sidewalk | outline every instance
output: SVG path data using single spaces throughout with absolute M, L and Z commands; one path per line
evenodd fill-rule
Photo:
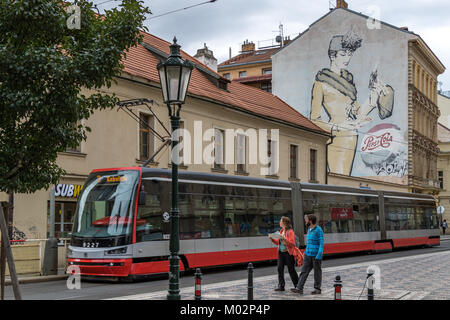
M 450 240 L 450 235 L 441 235 L 440 238 L 441 241 L 446 241 Z
M 45 276 L 33 274 L 29 275 L 20 275 L 18 276 L 19 284 L 34 283 L 53 281 L 63 280 L 67 279 L 68 275 L 64 273 L 64 269 L 58 269 L 58 273 L 57 275 L 53 275 Z M 9 276 L 5 276 L 5 285 L 7 286 L 12 284 Z
M 367 287 L 363 290 L 366 278 L 367 269 L 369 265 L 375 265 L 379 267 L 381 272 L 381 290 L 375 289 L 375 300 L 445 300 L 450 299 L 450 288 L 447 284 L 450 280 L 450 252 L 446 251 L 415 256 L 403 257 L 337 267 L 324 268 L 322 294 L 318 296 L 309 295 L 313 288 L 313 271 L 309 276 L 304 289 L 305 295 L 301 296 L 290 292 L 289 288 L 293 287 L 286 272 L 287 291 L 279 293 L 273 291 L 277 284 L 276 266 L 274 266 L 274 275 L 256 278 L 254 280 L 254 300 L 332 300 L 334 296 L 334 280 L 336 275 L 340 275 L 342 280 L 342 300 L 357 300 L 361 294 L 360 300 L 367 300 Z M 202 300 L 247 300 L 247 278 L 236 281 L 224 282 L 202 286 Z M 118 297 L 110 300 L 166 300 L 167 290 L 152 293 Z M 192 287 L 181 289 L 181 300 L 194 300 L 194 278 Z

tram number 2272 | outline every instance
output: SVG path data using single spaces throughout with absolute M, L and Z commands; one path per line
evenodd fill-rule
M 98 248 L 99 244 L 98 242 L 83 242 L 83 247 L 86 248 Z

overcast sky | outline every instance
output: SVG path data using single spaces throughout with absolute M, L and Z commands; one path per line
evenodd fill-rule
M 152 18 L 160 14 L 201 3 L 208 0 L 143 0 L 152 12 L 146 23 L 150 33 L 169 41 L 176 36 L 183 50 L 192 55 L 206 43 L 220 63 L 228 58 L 230 46 L 233 56 L 237 54 L 243 41 L 247 39 L 254 42 L 258 45 L 258 41 L 274 39 L 278 32 L 280 22 L 284 25 L 284 35 L 290 35 L 292 39 L 329 11 L 329 3 L 336 4 L 334 0 L 220 0 L 164 16 Z M 442 90 L 450 90 L 450 0 L 347 0 L 350 9 L 368 15 L 373 15 L 373 6 L 379 7 L 381 20 L 398 27 L 406 26 L 424 39 L 437 56 L 447 68 L 446 72 L 438 78 L 443 83 Z M 102 5 L 98 9 L 106 9 L 120 4 L 120 0 L 113 0 Z M 99 5 L 106 0 L 92 0 Z M 261 46 L 269 42 L 260 42 Z

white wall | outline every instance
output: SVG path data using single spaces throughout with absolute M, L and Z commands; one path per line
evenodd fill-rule
M 298 110 L 310 119 L 312 94 L 312 90 L 318 71 L 330 67 L 330 59 L 328 55 L 328 51 L 331 39 L 337 35 L 345 35 L 351 31 L 359 35 L 362 39 L 361 47 L 354 52 L 347 69 L 352 75 L 357 91 L 357 101 L 361 106 L 368 101 L 370 93 L 369 84 L 370 75 L 374 70 L 378 70 L 378 78 L 394 89 L 394 100 L 393 115 L 383 120 L 380 119 L 377 109 L 373 110 L 369 115 L 373 120 L 359 129 L 356 151 L 349 151 L 355 154 L 351 172 L 351 176 L 384 176 L 388 174 L 379 170 L 383 167 L 405 164 L 407 160 L 408 146 L 408 40 L 416 36 L 382 24 L 380 29 L 369 29 L 366 18 L 343 9 L 336 9 L 310 26 L 308 30 L 272 57 L 273 67 L 273 93 Z M 390 132 L 393 141 L 385 144 L 385 148 L 379 147 L 364 155 L 366 162 L 362 162 L 361 148 L 365 139 L 372 135 L 375 139 L 386 131 Z M 403 170 L 393 174 L 401 183 L 406 183 L 407 172 Z M 371 166 L 367 165 L 367 158 L 382 159 L 383 163 Z M 379 124 L 387 125 L 384 131 L 379 129 L 368 135 L 369 131 Z M 395 155 L 395 161 L 385 160 L 388 153 Z M 342 105 L 343 113 L 346 105 Z M 338 161 L 330 158 L 329 161 Z M 349 145 L 349 149 L 355 148 Z

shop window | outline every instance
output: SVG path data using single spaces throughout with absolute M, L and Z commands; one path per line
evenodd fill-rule
M 72 232 L 73 222 L 76 210 L 76 202 L 71 202 L 55 201 L 55 238 L 61 239 L 70 238 L 71 232 Z M 48 219 L 47 234 L 47 238 L 50 237 L 50 230 L 51 226 L 50 215 L 50 201 L 48 201 L 47 206 L 47 215 Z

